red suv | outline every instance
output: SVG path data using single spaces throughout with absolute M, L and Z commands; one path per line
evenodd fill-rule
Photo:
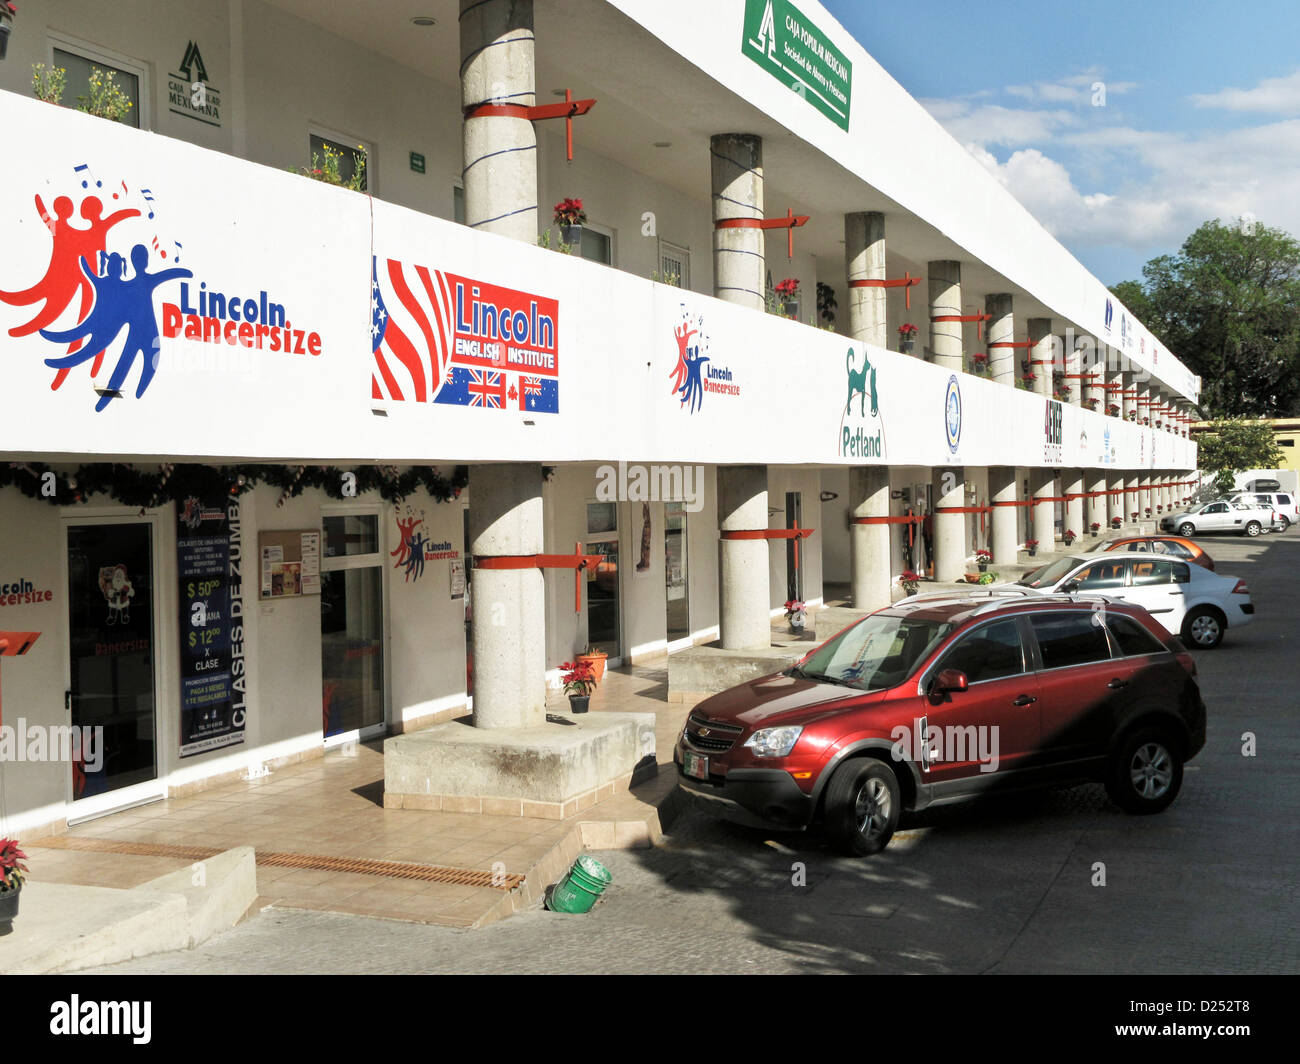
M 912 598 L 873 613 L 825 642 L 790 668 L 714 695 L 692 710 L 674 751 L 681 788 L 700 809 L 752 826 L 802 829 L 818 823 L 855 855 L 871 855 L 887 846 L 903 811 L 1018 788 L 1101 781 L 1114 801 L 1129 813 L 1158 813 L 1175 800 L 1185 764 L 1205 745 L 1206 714 L 1191 655 L 1141 607 L 1096 596 L 1015 596 L 989 592 Z

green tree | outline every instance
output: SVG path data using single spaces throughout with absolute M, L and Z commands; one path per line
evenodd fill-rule
M 1221 492 L 1230 491 L 1234 485 L 1234 475 L 1249 469 L 1270 469 L 1279 467 L 1284 460 L 1284 455 L 1276 443 L 1271 426 L 1265 422 L 1253 422 L 1238 418 L 1215 421 L 1198 440 L 1198 463 L 1201 469 L 1215 475 L 1216 487 Z
M 1143 267 L 1143 281 L 1126 281 L 1110 289 L 1190 369 L 1202 377 L 1201 410 L 1209 417 L 1277 417 L 1300 413 L 1300 242 L 1286 232 L 1243 220 L 1234 226 L 1208 220 L 1186 239 L 1178 254 L 1155 257 Z

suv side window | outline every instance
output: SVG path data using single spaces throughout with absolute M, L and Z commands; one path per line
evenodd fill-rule
M 1024 652 L 1018 623 L 1012 618 L 983 625 L 960 638 L 947 652 L 937 666 L 935 672 L 945 669 L 957 669 L 965 673 L 970 684 L 1018 675 L 1026 671 Z
M 1172 541 L 1159 541 L 1157 545 L 1160 551 L 1179 558 L 1190 559 L 1192 555 L 1191 551 L 1183 544 Z
M 1073 579 L 1078 582 L 1080 589 L 1096 589 L 1121 587 L 1125 585 L 1124 559 L 1095 562 L 1079 572 Z
M 1282 506 L 1291 506 L 1291 497 L 1286 494 L 1278 494 L 1276 497 L 1278 504 Z
M 1207 507 L 1204 512 L 1208 514 L 1223 513 L 1228 512 L 1228 507 L 1226 503 L 1216 503 Z
M 1097 615 L 1092 613 L 1052 612 L 1032 616 L 1030 620 L 1040 651 L 1044 670 L 1080 665 L 1110 659 L 1110 649 L 1104 628 L 1094 619 Z
M 1156 637 L 1138 622 L 1129 617 L 1109 612 L 1106 617 L 1106 624 L 1119 647 L 1122 656 L 1130 656 L 1164 652 L 1165 648 Z

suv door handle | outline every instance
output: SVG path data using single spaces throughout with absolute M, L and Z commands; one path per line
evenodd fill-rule
M 1122 679 L 1117 677 L 1110 680 L 1106 686 L 1110 689 L 1118 690 L 1128 685 L 1128 681 Z
M 1013 705 L 1018 706 L 1026 706 L 1034 703 L 1037 701 L 1036 697 L 1023 694 L 1013 700 Z

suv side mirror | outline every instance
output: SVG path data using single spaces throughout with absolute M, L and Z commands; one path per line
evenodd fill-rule
M 930 699 L 936 703 L 947 700 L 945 696 L 952 691 L 965 692 L 968 688 L 968 679 L 965 673 L 957 669 L 944 669 L 937 674 L 930 686 Z

